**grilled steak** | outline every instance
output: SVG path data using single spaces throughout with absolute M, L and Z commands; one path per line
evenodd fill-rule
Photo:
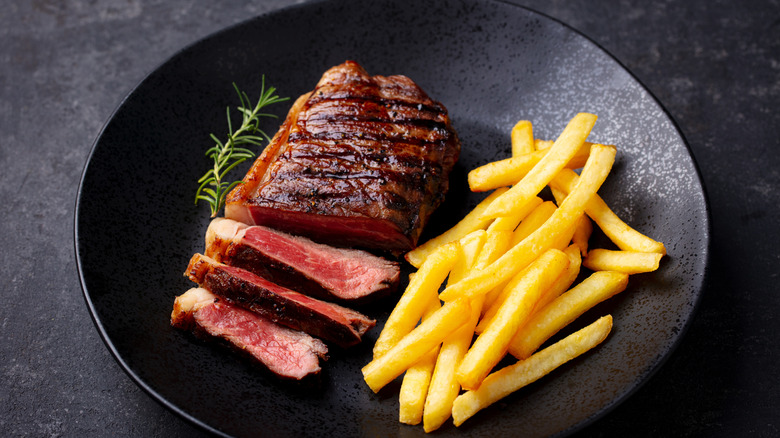
M 275 374 L 281 377 L 298 380 L 320 371 L 319 358 L 325 358 L 328 349 L 320 340 L 313 338 L 305 333 L 280 326 L 259 315 L 220 299 L 205 289 L 193 288 L 176 298 L 171 318 L 171 324 L 176 327 L 192 331 L 201 338 L 215 338 L 226 342 L 235 349 L 248 354 Z
M 312 92 L 303 95 L 295 102 L 282 126 L 240 184 L 227 196 L 226 217 L 249 224 L 266 225 L 322 242 L 339 245 L 378 249 L 399 253 L 414 248 L 429 216 L 442 201 L 448 188 L 448 176 L 459 155 L 460 145 L 445 108 L 432 99 L 406 76 L 370 76 L 357 63 L 350 61 L 327 70 Z
M 294 236 L 261 226 L 247 226 L 229 219 L 217 218 L 211 222 L 206 235 L 206 255 L 226 264 L 248 270 L 275 283 L 318 298 L 346 302 L 364 302 L 381 294 L 395 290 L 399 282 L 400 270 L 399 264 L 360 250 L 344 249 L 316 243 L 304 237 Z
M 375 321 L 356 311 L 331 303 L 315 299 L 275 284 L 244 269 L 222 264 L 200 254 L 195 254 L 192 258 L 185 275 L 202 287 L 231 302 L 251 310 L 274 322 L 312 335 L 345 347 L 359 343 L 363 334 L 375 325 Z

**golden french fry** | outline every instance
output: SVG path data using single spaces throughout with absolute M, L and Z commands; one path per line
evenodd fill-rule
M 399 395 L 399 422 L 412 425 L 419 424 L 422 419 L 424 405 L 427 395 L 429 386 L 438 355 L 439 351 L 439 346 L 437 345 L 427 353 L 416 363 L 408 369 L 404 375 Z M 430 317 L 433 313 L 441 307 L 439 301 L 435 300 L 429 307 L 422 317 L 423 321 Z
M 585 312 L 597 304 L 624 290 L 628 282 L 628 275 L 618 272 L 600 271 L 594 273 L 572 289 L 564 293 L 542 309 L 534 313 L 528 322 L 513 338 L 509 347 L 509 353 L 519 359 L 524 359 L 528 357 L 548 339 Z
M 418 361 L 433 348 L 438 345 L 449 335 L 469 320 L 471 312 L 470 304 L 468 299 L 462 299 L 447 303 L 396 343 L 387 353 L 373 360 L 361 369 L 364 379 L 372 391 L 376 392 L 393 380 Z
M 504 356 L 513 336 L 524 323 L 544 290 L 552 284 L 568 266 L 568 256 L 559 250 L 551 249 L 546 252 L 529 266 L 516 284 L 511 289 L 507 298 L 483 333 L 478 337 L 461 362 L 457 370 L 457 378 L 462 387 L 468 389 L 475 389 Z
M 482 251 L 480 252 L 479 257 L 474 266 L 475 269 L 481 269 L 487 266 L 504 254 L 510 246 L 512 237 L 515 234 L 510 231 L 494 231 L 488 233 L 487 239 Z M 484 300 L 482 301 L 481 312 L 484 312 L 484 307 L 487 306 L 488 302 L 492 303 L 506 286 L 507 281 L 500 284 L 492 290 L 483 296 Z
M 544 291 L 533 311 L 532 315 L 537 312 L 559 296 L 568 290 L 574 282 L 579 274 L 582 263 L 581 252 L 577 244 L 572 244 L 563 251 L 569 257 L 569 264 L 567 269 L 555 282 L 551 287 Z
M 545 222 L 549 219 L 557 208 L 552 201 L 545 201 L 539 205 L 523 219 L 515 230 L 512 239 L 512 246 L 520 242 L 527 237 L 537 229 Z
M 405 256 L 406 260 L 414 267 L 419 268 L 428 256 L 430 256 L 438 247 L 450 242 L 455 241 L 478 229 L 485 229 L 491 222 L 489 218 L 482 218 L 483 213 L 494 200 L 507 191 L 507 188 L 499 188 L 492 193 L 479 203 L 476 207 L 454 226 L 447 231 L 436 237 L 431 239 L 409 252 Z
M 493 236 L 494 240 L 490 245 L 485 245 L 486 250 L 480 253 L 480 262 L 475 265 L 475 269 L 481 269 L 493 262 L 506 252 L 507 248 L 511 248 L 521 241 L 516 237 L 521 236 L 526 237 L 548 219 L 556 207 L 552 202 L 542 203 L 540 198 L 536 197 L 539 201 L 534 203 L 536 206 L 522 221 L 515 231 L 505 238 L 498 236 Z M 492 309 L 494 314 L 496 309 L 494 305 L 498 297 L 502 295 L 502 291 L 506 288 L 508 281 L 504 281 L 488 292 L 485 296 L 485 301 L 482 313 L 484 314 Z M 485 326 L 480 322 L 476 329 L 477 334 L 481 333 Z M 497 218 L 495 223 L 504 218 Z M 551 246 L 557 249 L 557 244 Z
M 490 162 L 484 165 L 471 170 L 468 174 L 467 178 L 470 190 L 474 192 L 481 192 L 499 188 L 512 186 L 518 182 L 546 155 L 548 151 L 534 151 L 534 152 L 497 161 Z
M 534 142 L 534 148 L 537 150 L 546 150 L 550 148 L 554 143 L 555 142 L 551 140 L 535 139 Z M 588 142 L 583 143 L 587 145 Z
M 439 428 L 450 416 L 453 401 L 458 396 L 461 387 L 456 378 L 456 368 L 468 350 L 473 337 L 473 330 L 478 319 L 482 302 L 482 297 L 477 297 L 471 303 L 471 313 L 468 321 L 451 335 L 443 341 L 430 384 L 428 395 L 425 402 L 423 417 L 424 431 L 430 432 Z
M 519 281 L 527 274 L 528 267 L 526 267 L 507 282 L 503 287 L 494 289 L 485 295 L 485 301 L 483 305 L 483 310 L 481 319 L 475 328 L 475 333 L 480 334 L 484 331 L 495 316 L 501 306 L 509 295 L 510 291 L 514 289 Z M 490 301 L 488 304 L 488 298 Z
M 487 238 L 487 232 L 480 229 L 468 234 L 459 240 L 460 246 L 460 254 L 451 271 L 447 279 L 448 284 L 453 284 L 465 276 L 469 271 L 473 265 Z
M 572 285 L 579 273 L 581 265 L 581 260 L 580 251 L 577 245 L 569 245 L 564 251 L 568 258 L 568 265 L 555 281 L 547 288 L 543 290 L 541 295 L 534 308 L 532 314 L 545 306 L 564 292 Z M 511 287 L 505 287 L 488 307 L 487 300 L 484 305 L 483 316 L 475 329 L 476 334 L 481 334 L 490 323 L 507 297 L 508 291 Z
M 546 222 L 523 241 L 514 246 L 498 259 L 485 268 L 476 270 L 464 279 L 446 288 L 440 295 L 441 300 L 447 301 L 463 296 L 478 296 L 488 292 L 527 266 L 543 252 L 555 245 L 565 235 L 573 232 L 573 228 L 588 202 L 595 194 L 607 176 L 614 161 L 616 152 L 614 147 L 593 144 L 589 158 L 575 187 L 560 206 Z
M 497 231 L 512 231 L 516 229 L 521 222 L 543 202 L 540 197 L 536 196 L 529 201 L 525 206 L 520 209 L 514 214 L 510 216 L 504 216 L 494 219 L 493 221 L 487 229 L 488 232 Z
M 575 154 L 585 141 L 596 121 L 596 115 L 585 113 L 579 113 L 571 120 L 545 156 L 518 182 L 508 191 L 500 196 L 488 206 L 482 216 L 493 218 L 512 215 L 540 192 L 555 176 Z
M 576 224 L 572 240 L 580 249 L 582 257 L 588 255 L 588 242 L 592 234 L 593 228 L 591 221 L 587 215 L 582 215 Z
M 650 253 L 631 251 L 615 251 L 603 249 L 593 249 L 583 261 L 583 265 L 588 268 L 595 271 L 615 271 L 630 274 L 634 274 L 650 272 L 657 270 L 661 259 L 663 255 L 659 253 Z
M 516 123 L 511 132 L 511 136 L 512 156 L 519 156 L 530 153 L 534 151 L 534 140 L 532 122 L 525 120 L 521 120 Z
M 483 306 L 483 317 L 479 324 L 475 330 L 477 334 L 481 333 L 490 321 L 500 305 L 505 300 L 508 281 L 498 284 L 500 285 L 495 288 L 485 294 L 485 302 Z M 575 227 L 571 227 L 568 231 L 560 234 L 551 241 L 548 249 L 553 249 L 564 250 L 572 239 Z M 513 246 L 514 242 L 509 245 Z
M 486 378 L 477 390 L 468 391 L 456 398 L 452 410 L 453 421 L 456 426 L 460 425 L 479 411 L 508 395 L 548 374 L 561 365 L 577 357 L 591 349 L 603 341 L 610 332 L 612 325 L 612 319 L 611 315 L 606 315 L 595 322 L 545 349 L 524 360 L 493 373 Z
M 586 215 L 582 215 L 576 225 L 572 239 L 580 248 L 582 256 L 587 256 L 588 242 L 592 233 L 593 228 L 590 220 Z M 566 194 L 563 192 L 554 188 L 550 188 L 557 203 L 560 204 L 565 198 Z
M 471 332 L 449 342 L 445 340 L 440 350 L 425 403 L 423 415 L 423 424 L 425 432 L 430 432 L 439 428 L 450 416 L 453 402 L 460 392 L 460 387 L 455 376 L 455 368 L 467 350 L 472 337 Z
M 470 190 L 476 192 L 482 192 L 502 187 L 507 187 L 515 184 L 523 178 L 549 151 L 548 149 L 532 151 L 527 154 L 506 159 L 492 162 L 471 170 L 467 176 Z M 571 159 L 566 163 L 565 168 L 576 169 L 583 167 L 588 157 L 592 143 L 584 142 Z M 540 145 L 540 141 L 536 139 L 536 144 Z M 548 147 L 552 145 L 550 140 Z
M 505 253 L 509 246 L 510 240 L 513 232 L 506 230 L 487 231 L 485 242 L 477 258 L 474 263 L 473 268 L 480 269 L 487 266 Z
M 599 195 L 590 200 L 586 207 L 586 213 L 600 227 L 604 234 L 622 250 L 642 252 L 654 252 L 666 255 L 666 250 L 664 245 L 642 234 L 625 223 L 611 210 Z M 564 169 L 550 182 L 550 186 L 568 194 L 580 177 L 574 172 L 568 169 Z
M 566 168 L 575 169 L 582 168 L 586 162 L 592 145 L 593 143 L 585 141 L 569 162 L 567 163 Z M 548 150 L 554 143 L 553 141 L 536 139 L 534 142 L 534 148 L 537 150 Z
M 411 279 L 406 289 L 388 318 L 373 348 L 373 355 L 375 359 L 389 351 L 398 341 L 412 330 L 418 322 L 429 303 L 437 299 L 437 295 L 439 288 L 456 262 L 460 254 L 460 244 L 456 241 L 441 246 L 428 258 Z
M 485 242 L 479 254 L 478 260 L 473 264 L 473 268 L 480 269 L 488 265 L 504 254 L 511 245 L 514 234 L 511 230 L 514 229 L 523 218 L 536 207 L 542 203 L 542 199 L 536 196 L 518 216 L 508 216 L 495 219 L 487 229 Z M 455 283 L 464 277 L 460 272 L 454 276 L 451 274 L 448 280 L 448 285 Z M 495 288 L 500 292 L 504 287 Z

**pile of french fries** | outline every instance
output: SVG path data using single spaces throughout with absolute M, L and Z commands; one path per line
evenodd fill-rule
M 520 120 L 511 132 L 512 157 L 473 169 L 467 177 L 471 191 L 494 191 L 453 228 L 406 254 L 406 260 L 419 270 L 411 274 L 410 282 L 387 321 L 373 349 L 373 360 L 362 369 L 365 381 L 375 393 L 404 373 L 400 394 L 400 421 L 407 424 L 423 424 L 426 433 L 437 429 L 451 417 L 456 427 L 484 408 L 600 344 L 613 327 L 610 314 L 541 350 L 540 346 L 590 308 L 627 288 L 629 275 L 656 270 L 666 251 L 664 245 L 634 230 L 614 214 L 597 193 L 612 168 L 617 148 L 586 141 L 596 121 L 595 114 L 577 113 L 554 142 L 534 139 L 532 123 Z M 587 248 L 594 222 L 619 250 Z M 508 354 L 517 359 L 515 364 L 494 371 L 495 366 Z M 539 194 L 548 185 L 556 202 L 543 200 Z M 582 266 L 593 272 L 573 287 Z

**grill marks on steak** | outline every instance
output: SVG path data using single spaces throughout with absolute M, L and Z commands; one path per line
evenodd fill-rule
M 414 247 L 430 214 L 441 202 L 448 188 L 448 176 L 459 154 L 459 141 L 444 107 L 431 99 L 409 78 L 402 76 L 370 76 L 356 63 L 349 61 L 327 71 L 312 92 L 304 95 L 296 101 L 282 126 L 245 178 L 228 196 L 226 216 L 249 224 L 268 225 L 299 235 L 305 235 L 326 243 L 403 252 Z
M 275 284 L 244 269 L 219 263 L 209 257 L 195 253 L 190 262 L 186 274 L 191 280 L 213 293 L 287 327 L 302 331 L 344 347 L 348 347 L 359 343 L 363 334 L 375 325 L 375 321 L 356 311 L 331 303 L 318 300 Z
M 322 342 L 302 332 L 280 326 L 259 315 L 220 299 L 204 288 L 193 288 L 176 298 L 171 318 L 172 325 L 179 328 L 192 331 L 201 338 L 213 338 L 227 342 L 233 348 L 248 354 L 275 374 L 284 378 L 299 380 L 307 376 L 320 373 L 319 358 L 326 358 L 327 348 Z
M 217 218 L 209 225 L 206 242 L 206 255 L 220 262 L 248 270 L 275 283 L 305 294 L 331 301 L 350 302 L 361 302 L 394 291 L 398 286 L 400 275 L 400 265 L 364 251 L 338 248 L 316 243 L 304 237 L 290 235 L 262 226 L 249 227 L 229 219 Z
M 281 127 L 240 184 L 228 196 L 224 215 L 239 222 L 221 220 L 222 226 L 207 231 L 207 254 L 217 260 L 196 253 L 185 274 L 202 286 L 177 298 L 171 320 L 173 325 L 228 342 L 237 349 L 250 354 L 280 376 L 297 379 L 320 371 L 318 360 L 328 351 L 323 343 L 308 334 L 345 346 L 354 345 L 375 322 L 358 312 L 293 291 L 293 289 L 330 300 L 355 302 L 396 288 L 399 277 L 398 265 L 361 251 L 337 249 L 266 228 L 245 225 L 266 225 L 325 243 L 382 250 L 398 254 L 415 247 L 425 224 L 448 190 L 448 176 L 458 158 L 460 146 L 444 106 L 428 97 L 412 80 L 403 76 L 370 76 L 356 63 L 350 61 L 326 71 L 313 91 L 297 99 Z

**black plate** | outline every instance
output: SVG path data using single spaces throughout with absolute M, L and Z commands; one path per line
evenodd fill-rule
M 646 381 L 669 355 L 689 323 L 700 293 L 708 254 L 709 226 L 708 211 L 701 181 L 684 139 L 664 109 L 628 71 L 597 45 L 562 23 L 520 7 L 492 1 L 466 0 L 449 3 L 385 0 L 369 2 L 334 1 L 308 4 L 271 13 L 217 33 L 181 51 L 146 78 L 120 105 L 97 139 L 81 180 L 75 224 L 78 267 L 86 300 L 100 334 L 126 373 L 155 399 L 183 417 L 211 431 L 229 435 L 304 436 L 355 436 L 424 435 L 422 428 L 402 425 L 397 420 L 397 384 L 375 396 L 362 381 L 360 370 L 367 362 L 381 323 L 362 346 L 344 352 L 333 348 L 318 388 L 284 384 L 218 348 L 198 342 L 168 325 L 173 299 L 192 285 L 181 275 L 192 253 L 200 250 L 209 215 L 205 206 L 192 204 L 197 180 L 209 164 L 202 154 L 210 145 L 208 133 L 225 134 L 224 107 L 237 103 L 230 83 L 234 81 L 252 96 L 259 93 L 261 74 L 283 94 L 293 98 L 313 88 L 323 71 L 348 59 L 359 61 L 371 74 L 406 74 L 448 107 L 463 144 L 462 158 L 453 175 L 453 189 L 427 234 L 447 229 L 482 197 L 468 192 L 464 177 L 468 169 L 509 155 L 508 133 L 518 118 L 533 120 L 537 136 L 553 139 L 577 111 L 593 112 L 600 117 L 590 139 L 619 146 L 615 169 L 600 193 L 629 224 L 666 243 L 669 253 L 658 272 L 633 277 L 628 290 L 583 318 L 591 318 L 610 311 L 615 319 L 615 329 L 606 343 L 466 422 L 459 430 L 447 423 L 441 435 L 498 436 L 537 436 L 572 432 L 609 411 Z M 383 322 L 393 302 L 388 300 L 365 311 Z M 282 117 L 289 107 L 288 102 L 274 109 Z M 279 122 L 271 120 L 264 126 L 272 133 Z

